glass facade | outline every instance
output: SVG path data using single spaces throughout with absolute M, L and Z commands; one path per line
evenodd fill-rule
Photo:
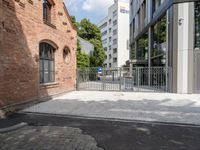
M 166 37 L 167 31 L 166 16 L 163 17 L 154 25 L 153 30 L 153 51 L 151 53 L 151 65 L 154 66 L 164 66 L 166 63 Z
M 130 59 L 132 60 L 136 59 L 136 54 L 135 43 L 133 43 L 130 48 L 131 48 L 130 53 Z
M 195 48 L 200 48 L 200 2 L 196 2 L 195 5 Z
M 148 58 L 148 33 L 144 34 L 138 41 L 137 50 L 136 55 L 138 60 L 147 60 Z

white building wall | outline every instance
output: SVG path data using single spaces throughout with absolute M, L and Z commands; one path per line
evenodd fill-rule
M 107 58 L 104 63 L 108 65 L 107 66 L 108 68 L 110 63 L 111 65 L 111 67 L 120 67 L 125 64 L 125 63 L 129 58 L 129 47 L 127 44 L 128 39 L 129 41 L 129 3 L 122 2 L 119 0 L 110 7 L 109 8 L 108 12 L 108 16 L 101 21 L 97 26 L 100 27 L 106 22 L 107 22 L 107 26 L 102 29 L 101 28 L 101 33 L 104 33 L 107 29 L 107 34 L 103 36 L 102 37 L 102 43 L 104 48 L 107 47 L 107 51 L 105 51 L 107 56 Z M 122 13 L 120 12 L 120 8 L 124 10 L 128 12 L 128 13 Z M 117 39 L 117 44 L 114 44 L 112 40 Z M 114 53 L 112 49 L 117 48 L 117 53 Z M 115 35 L 113 35 L 113 31 L 116 30 L 117 30 L 117 34 Z M 113 17 L 113 12 L 117 11 L 117 15 L 114 15 Z M 103 42 L 106 38 L 107 39 L 107 43 L 106 44 Z M 117 58 L 117 60 L 115 63 L 113 59 L 113 58 Z M 112 24 L 117 20 L 117 24 L 116 25 Z M 109 41 L 109 37 L 111 37 L 111 41 Z M 109 46 L 111 46 L 111 50 L 109 50 Z M 109 58 L 109 55 L 111 55 L 111 58 Z
M 128 12 L 129 10 L 129 3 L 123 3 L 119 2 L 118 9 L 118 15 L 119 13 L 118 18 L 118 50 L 119 48 L 118 57 L 118 67 L 120 67 L 125 64 L 126 61 L 129 60 L 129 37 L 130 33 L 129 22 L 129 14 L 120 12 L 120 9 L 125 8 Z
M 193 32 L 191 32 L 191 27 L 192 29 L 194 24 L 190 21 L 190 8 L 193 3 L 181 3 L 183 4 L 178 4 L 178 20 L 179 20 L 177 24 L 178 28 L 178 40 L 177 67 L 178 68 L 177 73 L 177 93 L 188 93 L 189 89 L 188 89 L 190 84 L 189 75 L 191 74 L 189 66 L 190 67 L 194 66 L 193 65 L 191 61 L 190 63 L 189 56 L 191 56 L 193 52 L 193 44 L 190 42 L 193 37 Z

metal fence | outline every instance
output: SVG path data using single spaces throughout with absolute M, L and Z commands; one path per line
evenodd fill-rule
M 88 90 L 109 91 L 125 91 L 146 92 L 170 92 L 169 86 L 169 82 L 171 74 L 171 68 L 161 67 L 153 67 L 149 68 L 137 67 L 135 68 L 123 67 L 121 68 L 92 68 L 78 69 L 77 72 L 77 90 Z

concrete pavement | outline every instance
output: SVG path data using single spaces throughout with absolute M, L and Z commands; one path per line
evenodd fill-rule
M 175 123 L 200 125 L 200 95 L 185 95 L 162 93 L 153 93 L 119 92 L 107 92 L 85 91 L 75 91 L 59 97 L 53 99 L 53 100 L 35 105 L 22 111 L 24 113 L 30 112 L 33 113 L 38 113 L 53 114 L 66 115 L 80 117 L 112 119 L 129 120 L 151 121 L 154 122 Z

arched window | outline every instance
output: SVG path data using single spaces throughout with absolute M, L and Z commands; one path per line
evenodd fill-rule
M 63 51 L 63 58 L 65 63 L 68 64 L 70 63 L 71 58 L 71 54 L 69 48 L 65 47 Z
M 51 4 L 49 0 L 43 0 L 43 19 L 48 22 L 51 23 L 52 17 L 52 5 L 53 7 L 52 2 Z
M 50 44 L 46 43 L 42 42 L 44 43 L 40 43 L 39 48 L 40 64 L 40 83 L 50 83 L 55 81 L 55 73 L 54 56 L 54 52 L 55 50 Z

